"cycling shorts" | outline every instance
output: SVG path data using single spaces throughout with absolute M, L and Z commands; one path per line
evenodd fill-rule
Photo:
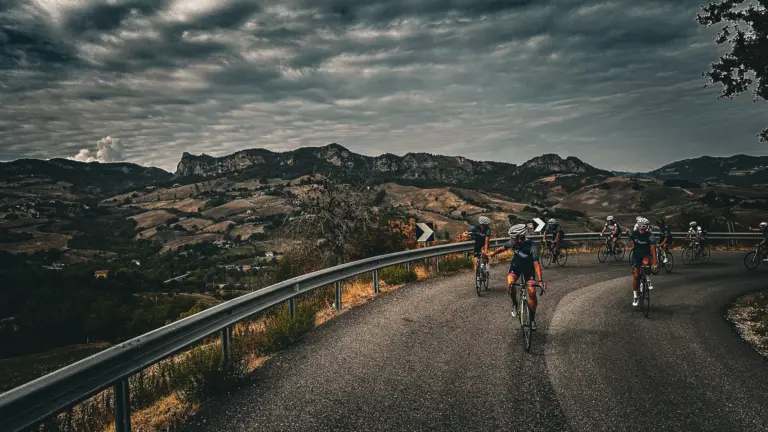
M 632 264 L 634 268 L 640 268 L 642 264 L 643 258 L 647 257 L 649 261 L 649 265 L 653 264 L 652 263 L 652 259 L 651 254 L 646 252 L 638 253 L 639 252 L 633 250 L 632 257 L 631 255 L 632 260 Z
M 527 263 L 522 263 L 513 261 L 510 265 L 508 273 L 515 275 L 517 280 L 523 280 L 527 281 L 531 279 L 535 279 L 535 268 L 533 262 Z

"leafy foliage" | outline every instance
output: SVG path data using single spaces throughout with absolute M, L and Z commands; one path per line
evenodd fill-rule
M 711 26 L 725 23 L 715 40 L 718 45 L 726 43 L 731 44 L 731 51 L 720 58 L 704 75 L 708 77 L 712 84 L 721 84 L 724 88 L 719 98 L 730 98 L 746 91 L 755 83 L 754 99 L 768 100 L 768 39 L 768 12 L 765 1 L 760 1 L 758 6 L 751 3 L 744 7 L 745 0 L 719 0 L 704 6 L 701 13 L 696 16 L 700 25 Z M 759 135 L 761 141 L 768 141 L 768 129 L 764 129 Z

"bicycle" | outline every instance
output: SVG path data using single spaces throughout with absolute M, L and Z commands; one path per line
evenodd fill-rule
M 488 254 L 482 253 L 480 258 L 480 262 L 476 266 L 476 275 L 475 282 L 477 295 L 480 296 L 483 289 L 487 291 L 489 286 L 489 267 Z
M 568 249 L 564 246 L 560 246 L 558 255 L 556 260 L 554 257 L 554 253 L 552 246 L 552 242 L 547 242 L 542 245 L 542 250 L 540 258 L 540 261 L 545 268 L 549 268 L 549 267 L 554 260 L 560 267 L 564 266 L 567 261 L 568 257 Z
M 747 253 L 744 258 L 744 263 L 745 267 L 749 270 L 754 270 L 760 265 L 761 261 L 763 265 L 768 265 L 768 251 L 758 243 L 753 250 Z
M 662 266 L 665 268 L 666 273 L 670 273 L 674 266 L 674 261 L 673 254 L 667 251 L 659 244 L 657 244 L 656 249 L 657 257 L 657 261 L 659 265 L 656 271 L 651 270 L 654 275 L 659 274 Z M 664 261 L 665 255 L 667 259 L 666 264 Z
M 691 241 L 683 250 L 681 254 L 681 258 L 684 265 L 688 265 L 695 261 L 699 262 L 701 264 L 706 264 L 709 260 L 711 255 L 711 251 L 708 245 L 703 245 L 695 241 Z
M 625 252 L 625 248 L 623 242 L 617 242 L 615 246 L 613 244 L 610 238 L 610 234 L 604 234 L 608 236 L 605 243 L 605 244 L 600 247 L 598 251 L 598 260 L 602 263 L 606 262 L 608 255 L 613 255 L 615 261 L 619 261 L 623 260 Z
M 650 304 L 650 294 L 648 274 L 652 271 L 649 264 L 649 258 L 645 257 L 642 262 L 640 274 L 641 279 L 640 280 L 639 289 L 640 305 L 644 316 L 647 318 L 649 314 Z
M 544 294 L 544 287 L 532 278 L 525 283 L 521 282 L 516 282 L 510 285 L 509 294 L 512 299 L 516 294 L 512 287 L 519 287 L 520 297 L 518 304 L 518 315 L 524 339 L 524 350 L 529 353 L 532 340 L 532 334 L 530 318 L 530 308 L 528 302 L 528 294 L 527 285 L 530 284 L 541 288 L 540 296 Z

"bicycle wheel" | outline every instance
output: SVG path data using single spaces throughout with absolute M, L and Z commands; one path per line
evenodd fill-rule
M 688 265 L 692 263 L 694 259 L 694 253 L 691 247 L 687 246 L 686 246 L 681 253 L 681 258 L 683 265 Z
M 557 264 L 562 267 L 566 264 L 568 257 L 568 252 L 567 248 L 563 247 L 561 247 L 557 258 Z
M 523 300 L 525 301 L 521 301 L 521 309 L 520 313 L 521 323 L 524 339 L 524 345 L 525 351 L 529 352 L 531 344 L 532 338 L 532 334 L 530 322 L 530 314 L 529 307 L 527 299 Z
M 674 254 L 665 252 L 668 261 L 665 263 L 662 262 L 663 267 L 664 265 L 665 271 L 670 274 L 674 266 L 674 260 L 673 255 Z
M 641 297 L 641 306 L 643 311 L 643 315 L 647 318 L 649 314 L 650 304 L 650 292 L 647 285 L 648 283 L 646 278 L 643 282 Z
M 622 261 L 624 257 L 626 251 L 625 250 L 624 244 L 618 241 L 614 249 L 614 259 L 617 261 Z
M 549 249 L 545 246 L 542 251 L 541 258 L 540 256 L 540 261 L 544 268 L 549 268 L 552 262 L 552 255 Z
M 757 252 L 753 250 L 747 253 L 744 258 L 744 264 L 747 269 L 752 270 L 756 269 L 759 265 L 761 260 L 759 258 Z
M 488 265 L 490 264 L 486 264 L 486 272 L 484 275 L 483 283 L 484 285 L 484 289 L 487 291 L 489 288 L 489 281 L 490 277 L 488 269 Z
M 701 264 L 706 264 L 709 260 L 711 256 L 711 251 L 708 245 L 706 245 L 702 247 L 701 251 L 698 256 L 698 259 Z
M 599 250 L 598 251 L 598 258 L 599 262 L 604 263 L 606 262 L 608 254 L 608 246 L 604 244 L 604 245 L 600 246 Z
M 480 279 L 481 278 L 480 271 L 480 267 L 478 264 L 476 267 L 476 275 L 475 279 L 476 291 L 478 296 L 481 296 L 482 287 L 482 283 Z

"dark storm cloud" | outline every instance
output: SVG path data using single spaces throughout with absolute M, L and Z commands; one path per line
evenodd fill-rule
M 712 41 L 712 32 L 694 24 L 698 1 L 476 0 L 366 0 L 223 1 L 209 0 L 21 2 L 16 0 L 0 10 L 0 160 L 31 155 L 72 156 L 105 136 L 119 137 L 125 159 L 173 169 L 182 151 L 224 154 L 259 145 L 277 150 L 336 142 L 363 153 L 426 151 L 516 162 L 547 152 L 578 156 L 601 167 L 617 169 L 652 169 L 669 161 L 704 154 L 756 153 L 763 149 L 754 136 L 764 125 L 764 107 L 751 104 L 749 100 L 717 101 L 717 90 L 703 90 L 701 72 L 721 54 Z M 647 149 L 641 159 L 626 156 L 637 148 Z

